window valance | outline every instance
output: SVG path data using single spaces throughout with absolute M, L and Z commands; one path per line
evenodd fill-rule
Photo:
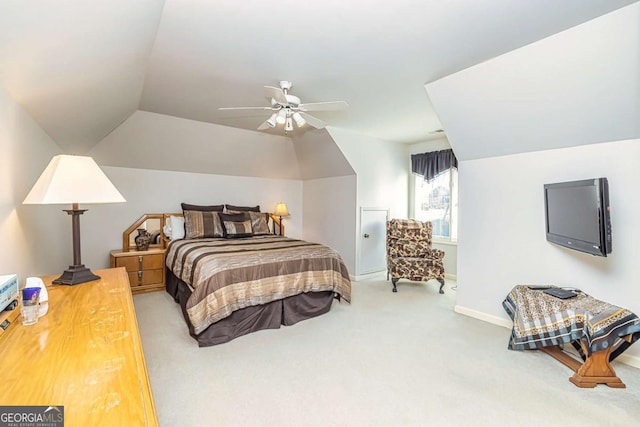
M 411 155 L 411 160 L 412 172 L 422 175 L 427 182 L 431 180 L 443 172 L 452 168 L 458 168 L 458 161 L 452 149 L 448 149 L 444 150 Z

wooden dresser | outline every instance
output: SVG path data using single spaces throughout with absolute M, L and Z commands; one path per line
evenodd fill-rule
M 145 362 L 127 274 L 124 268 L 94 271 L 102 279 L 73 286 L 50 284 L 58 275 L 43 278 L 49 293 L 49 312 L 34 325 L 23 326 L 19 318 L 0 338 L 0 359 L 2 363 L 3 384 L 0 388 L 0 404 L 5 405 L 31 405 L 64 406 L 65 426 L 158 426 L 158 421 Z
M 164 264 L 166 249 L 151 249 L 144 251 L 132 251 L 114 250 L 110 252 L 110 267 L 114 268 L 119 267 L 124 267 L 127 271 L 132 292 L 135 294 L 156 291 L 165 289 L 165 268 Z

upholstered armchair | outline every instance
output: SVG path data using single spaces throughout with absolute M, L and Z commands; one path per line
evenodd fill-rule
M 444 268 L 443 263 L 444 251 L 432 248 L 432 223 L 414 220 L 398 219 L 391 219 L 386 223 L 387 272 L 387 277 L 391 276 L 393 287 L 393 292 L 397 292 L 396 284 L 400 278 L 416 281 L 427 281 L 431 279 L 437 279 L 440 283 L 439 293 L 443 295 L 444 279 Z

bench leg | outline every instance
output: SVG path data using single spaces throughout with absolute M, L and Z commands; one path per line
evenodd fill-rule
M 439 293 L 442 294 L 444 294 L 443 288 L 445 284 L 445 280 L 440 278 L 441 279 L 437 279 L 440 283 Z
M 392 292 L 397 292 L 397 288 L 396 285 L 399 279 L 395 278 L 392 278 L 392 282 L 393 286 Z
M 613 368 L 609 363 L 611 348 L 598 351 L 593 353 L 582 363 L 563 351 L 558 346 L 542 347 L 540 349 L 576 372 L 568 380 L 578 387 L 583 388 L 592 388 L 599 384 L 605 384 L 610 387 L 615 388 L 626 388 L 625 384 L 617 377 Z

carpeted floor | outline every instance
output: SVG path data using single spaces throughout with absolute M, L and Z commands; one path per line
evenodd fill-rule
M 383 280 L 353 282 L 353 301 L 351 305 L 335 302 L 330 313 L 289 327 L 255 333 L 218 346 L 201 348 L 189 335 L 178 305 L 164 292 L 137 295 L 134 299 L 148 368 L 161 426 L 542 426 L 640 426 L 640 370 L 615 362 L 616 373 L 627 385 L 627 389 L 613 389 L 600 385 L 593 389 L 579 389 L 568 381 L 572 371 L 542 352 L 517 352 L 506 350 L 510 330 L 454 313 L 455 291 L 451 289 L 455 282 L 447 282 L 445 295 L 438 295 L 437 281 L 423 284 L 400 281 L 398 294 L 392 294 L 390 283 Z

